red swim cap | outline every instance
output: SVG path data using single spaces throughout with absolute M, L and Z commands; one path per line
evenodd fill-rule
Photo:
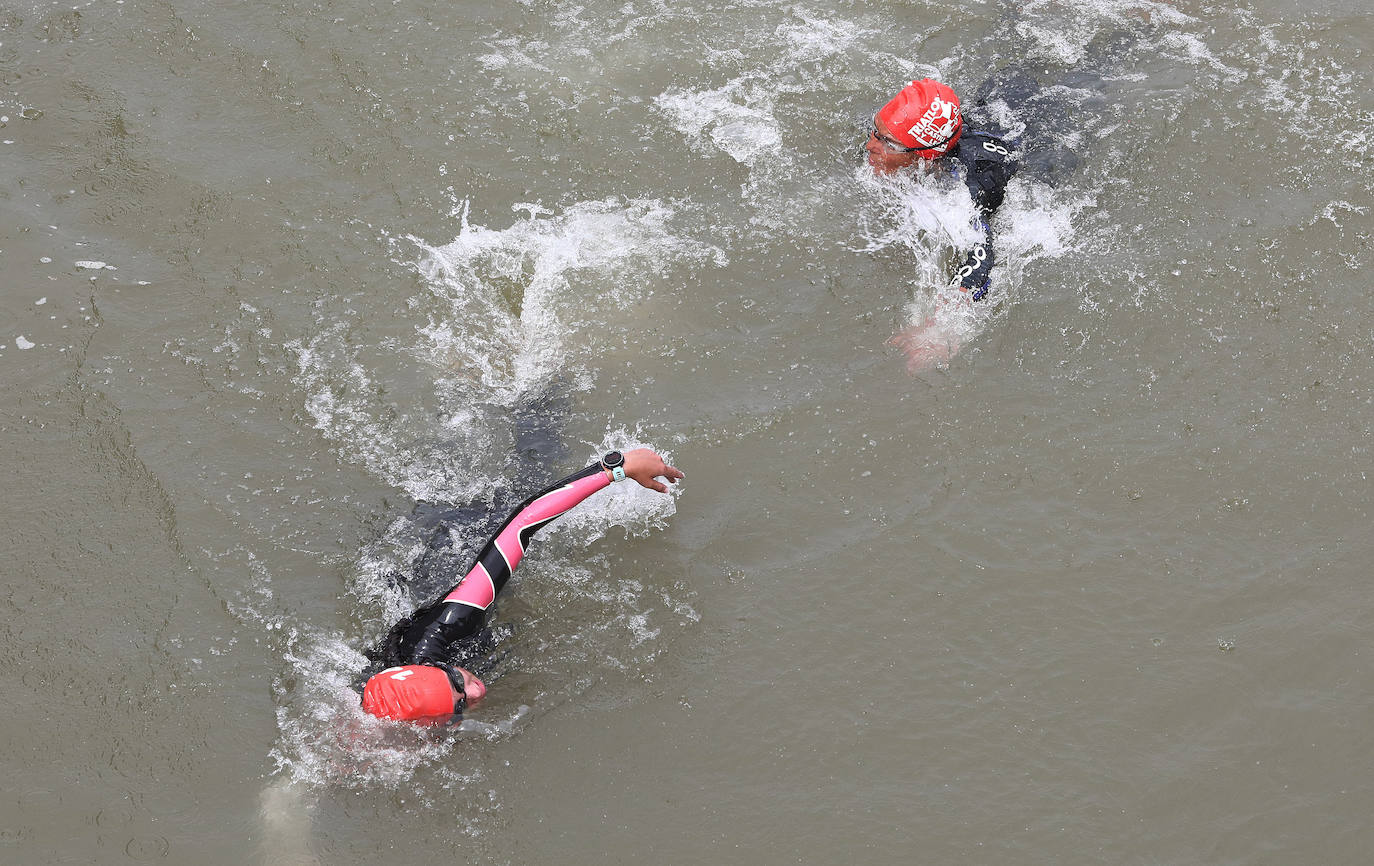
M 907 147 L 915 149 L 915 155 L 922 158 L 933 159 L 943 155 L 953 147 L 962 132 L 963 122 L 958 97 L 950 87 L 927 77 L 913 82 L 904 88 L 877 113 L 876 117 L 882 120 L 896 141 Z
M 442 669 L 429 665 L 408 665 L 386 669 L 371 677 L 364 686 L 362 704 L 364 711 L 381 718 L 402 721 L 431 721 L 454 715 L 455 711 L 454 693 L 447 673 Z

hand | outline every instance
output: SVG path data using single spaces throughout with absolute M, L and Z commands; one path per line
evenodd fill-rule
M 665 484 L 657 480 L 658 476 L 666 478 L 669 483 L 675 483 L 685 475 L 674 467 L 667 465 L 657 453 L 647 448 L 640 448 L 625 452 L 623 468 L 626 476 L 632 479 L 644 487 L 664 494 L 669 490 Z
M 902 330 L 889 339 L 886 343 L 901 350 L 906 357 L 908 372 L 913 374 L 935 367 L 947 367 L 949 359 L 959 350 L 960 345 L 938 326 L 933 317 L 928 317 L 921 323 Z

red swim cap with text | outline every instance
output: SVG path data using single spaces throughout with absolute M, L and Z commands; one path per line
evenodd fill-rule
M 916 149 L 915 156 L 931 159 L 944 155 L 953 147 L 962 131 L 963 121 L 958 97 L 950 87 L 927 77 L 913 82 L 904 88 L 877 113 L 876 117 L 883 121 L 895 140 L 906 147 Z
M 455 711 L 454 691 L 445 670 L 429 665 L 408 665 L 385 669 L 369 679 L 364 686 L 362 704 L 364 711 L 381 718 L 402 721 L 423 721 L 452 716 Z

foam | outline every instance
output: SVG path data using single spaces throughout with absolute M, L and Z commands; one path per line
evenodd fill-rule
M 286 346 L 296 354 L 298 366 L 295 380 L 305 393 L 305 409 L 314 420 L 314 427 L 338 446 L 342 455 L 410 494 L 415 499 L 457 501 L 475 494 L 488 480 L 471 473 L 471 466 L 463 462 L 465 454 L 482 452 L 484 429 L 480 424 L 464 430 L 467 441 L 464 449 L 453 449 L 434 439 L 418 447 L 404 448 L 400 443 L 414 438 L 406 428 L 427 424 L 429 419 L 413 419 L 405 413 L 396 413 L 380 401 L 378 387 L 368 369 L 348 356 L 357 351 L 347 344 L 348 325 L 340 323 L 322 331 L 307 342 L 293 341 Z
M 783 137 L 795 118 L 779 117 L 779 101 L 792 94 L 812 95 L 826 85 L 818 76 L 818 64 L 844 64 L 844 57 L 876 32 L 850 21 L 810 13 L 798 8 L 788 8 L 780 24 L 732 36 L 732 44 L 745 44 L 747 51 L 736 48 L 721 50 L 706 47 L 706 61 L 736 74 L 719 87 L 673 86 L 654 98 L 654 103 L 686 141 L 691 150 L 702 157 L 722 153 L 749 171 L 741 196 L 756 211 L 750 225 L 769 233 L 795 221 L 796 193 L 784 191 L 795 183 L 798 168 L 795 157 L 796 147 Z
M 278 698 L 277 716 L 280 738 L 270 754 L 279 773 L 295 783 L 306 785 L 330 784 L 348 787 L 395 786 L 411 778 L 420 767 L 446 759 L 462 742 L 449 731 L 387 722 L 364 713 L 351 682 L 367 660 L 339 638 L 306 631 L 294 640 L 285 657 L 293 676 L 274 680 L 273 688 Z
M 790 65 L 813 63 L 823 58 L 841 55 L 873 34 L 872 30 L 862 27 L 854 22 L 811 15 L 801 8 L 790 10 L 796 18 L 784 22 L 775 29 L 774 36 L 786 45 L 788 52 L 785 62 Z
M 508 450 L 512 412 L 553 387 L 562 392 L 592 385 L 585 363 L 604 350 L 611 333 L 605 327 L 606 310 L 626 308 L 647 298 L 672 266 L 723 260 L 720 249 L 680 236 L 672 226 L 681 207 L 653 199 L 610 199 L 580 202 L 555 213 L 534 204 L 516 205 L 525 214 L 503 229 L 472 224 L 466 202 L 459 203 L 460 233 L 452 242 L 436 246 L 414 237 L 391 239 L 397 262 L 419 274 L 426 290 L 406 303 L 415 320 L 413 342 L 393 346 L 401 357 L 414 357 L 432 380 L 438 420 L 432 408 L 411 411 L 393 404 L 380 383 L 386 376 L 360 359 L 368 347 L 352 345 L 352 321 L 322 322 L 313 336 L 286 344 L 298 361 L 294 378 L 315 426 L 344 456 L 419 500 L 458 502 L 478 498 L 496 482 L 487 455 Z M 427 402 L 413 397 L 407 405 Z

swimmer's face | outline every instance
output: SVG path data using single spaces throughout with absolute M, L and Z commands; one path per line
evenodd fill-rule
M 893 137 L 890 128 L 879 118 L 875 117 L 865 147 L 868 161 L 876 174 L 889 174 L 916 162 L 920 159 L 909 149 L 897 142 Z
M 486 695 L 486 688 L 483 682 L 469 671 L 461 667 L 456 667 L 457 671 L 462 675 L 467 705 L 470 706 L 481 700 Z M 455 699 L 458 697 L 455 691 Z

